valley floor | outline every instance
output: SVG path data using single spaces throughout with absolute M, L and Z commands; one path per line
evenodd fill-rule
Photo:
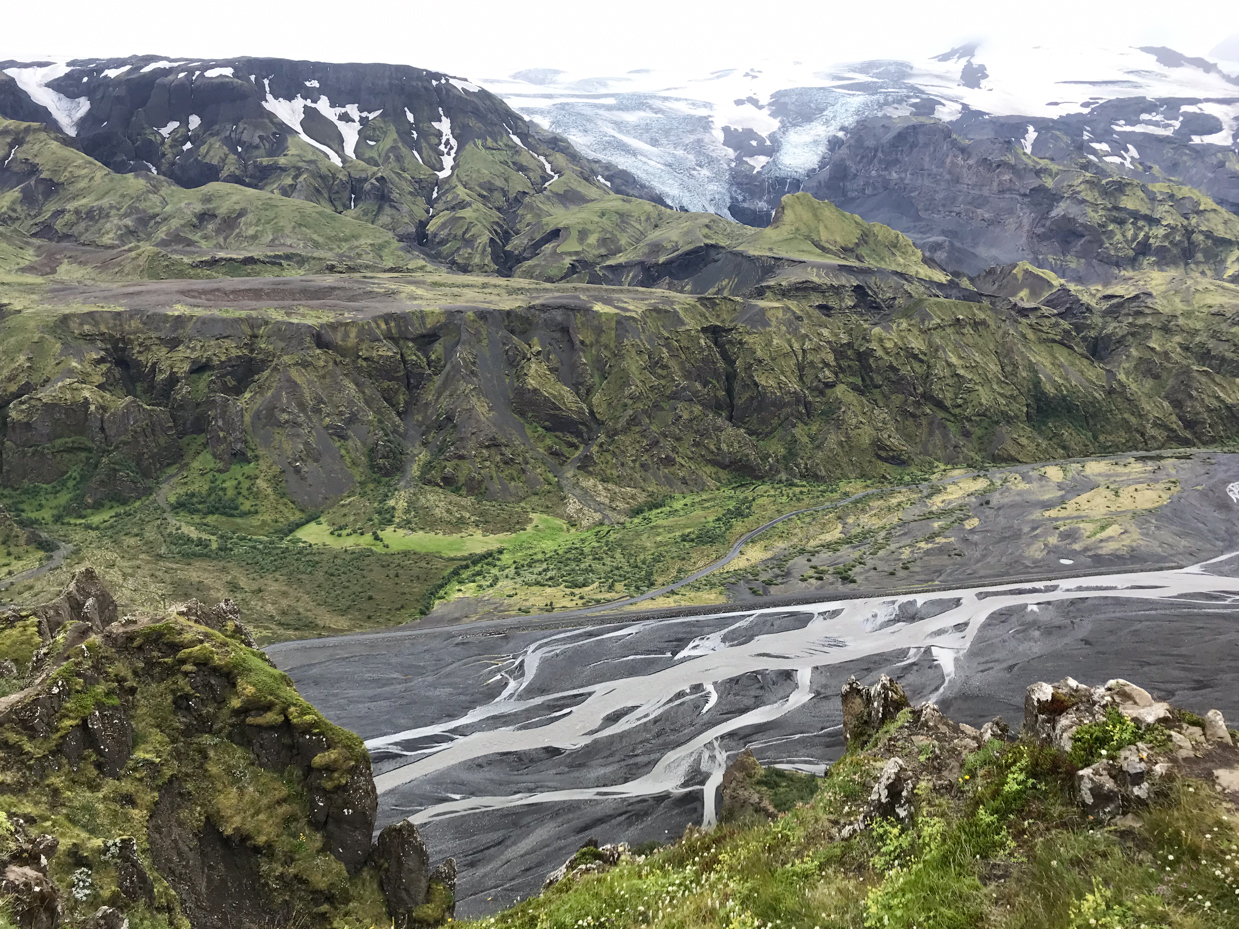
M 858 590 L 917 589 L 969 582 L 1187 564 L 1239 545 L 1235 522 L 1223 515 L 1239 476 L 1239 456 L 1222 451 L 1148 453 L 988 470 L 945 472 L 922 482 L 891 485 L 786 483 L 740 484 L 708 492 L 663 498 L 622 522 L 581 527 L 527 505 L 493 503 L 424 487 L 404 491 L 393 482 L 368 485 L 308 522 L 272 487 L 279 479 L 245 463 L 219 475 L 207 453 L 190 446 L 155 494 L 141 501 L 67 515 L 68 482 L 3 492 L 9 512 L 44 528 L 69 549 L 50 556 L 31 544 L 10 545 L 13 575 L 4 596 L 17 601 L 51 594 L 82 564 L 96 565 L 135 607 L 152 608 L 190 598 L 236 600 L 264 642 L 357 632 L 418 621 L 431 626 L 518 616 L 570 618 L 590 613 L 771 602 Z M 775 520 L 740 547 L 736 543 Z
M 934 700 L 956 719 L 979 725 L 997 713 L 1019 720 L 1025 686 L 1036 680 L 1129 678 L 1198 713 L 1213 707 L 1239 717 L 1232 655 L 1236 644 L 1237 558 L 1213 559 L 1238 551 L 1239 455 L 1202 453 L 1061 463 L 958 477 L 936 485 L 890 489 L 889 539 L 868 557 L 898 561 L 940 521 L 951 525 L 922 548 L 945 567 L 934 586 L 896 594 L 851 595 L 855 585 L 834 574 L 829 588 L 800 605 L 763 608 L 756 593 L 724 613 L 686 610 L 683 617 L 546 615 L 274 645 L 269 653 L 329 717 L 364 736 L 375 761 L 382 821 L 413 816 L 431 844 L 462 861 L 461 913 L 488 913 L 536 889 L 544 875 L 588 838 L 636 843 L 678 836 L 687 825 L 713 822 L 716 788 L 728 761 L 747 746 L 763 761 L 818 772 L 842 752 L 837 693 L 848 676 L 896 675 L 914 700 Z M 833 551 L 862 578 L 857 552 Z M 877 494 L 858 503 L 882 514 Z M 914 559 L 905 575 L 926 579 Z M 772 532 L 806 532 L 783 523 Z M 930 519 L 895 518 L 930 511 Z

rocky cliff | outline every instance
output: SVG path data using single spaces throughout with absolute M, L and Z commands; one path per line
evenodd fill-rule
M 1235 434 L 1236 369 L 1227 327 L 1235 289 L 1215 282 L 1136 282 L 1089 304 L 1062 286 L 1032 305 L 892 272 L 834 264 L 776 276 L 747 298 L 689 298 L 655 290 L 515 288 L 485 296 L 486 306 L 454 305 L 451 278 L 441 284 L 290 282 L 288 286 L 154 287 L 66 293 L 73 306 L 32 307 L 0 323 L 0 400 L 8 404 L 2 476 L 7 487 L 72 479 L 81 505 L 142 496 L 179 456 L 178 441 L 202 435 L 220 468 L 252 461 L 277 468 L 288 498 L 305 510 L 318 508 L 377 475 L 511 500 L 558 488 L 564 474 L 646 491 L 707 488 L 732 476 L 831 478 L 928 461 L 1015 461 L 1224 440 Z M 184 300 L 249 308 L 242 314 L 166 306 Z M 329 320 L 309 306 L 345 305 L 351 308 Z M 86 300 L 133 309 L 84 309 Z
M 143 925 L 218 929 L 291 922 L 314 926 L 363 926 L 390 919 L 402 925 L 435 925 L 452 916 L 455 871 L 450 862 L 432 872 L 428 853 L 411 823 L 389 827 L 373 840 L 377 799 L 368 756 L 359 739 L 322 718 L 257 650 L 231 601 L 209 608 L 193 600 L 162 615 L 124 615 L 92 569 L 83 569 L 57 600 L 31 609 L 11 609 L 0 618 L 0 666 L 8 667 L 0 702 L 0 887 L 4 917 L 23 929 L 55 929 L 60 925 L 119 929 L 131 920 Z
M 1194 188 L 1166 183 L 1154 174 L 1133 178 L 1102 170 L 1083 153 L 1070 148 L 1055 162 L 1049 133 L 1027 151 L 1019 141 L 1000 134 L 968 140 L 942 121 L 911 117 L 870 119 L 857 124 L 834 152 L 826 169 L 804 181 L 804 190 L 874 222 L 882 222 L 911 236 L 922 249 L 946 267 L 975 275 L 990 266 L 1025 260 L 1079 282 L 1108 280 L 1130 270 L 1199 271 L 1225 280 L 1239 271 L 1235 251 L 1239 236 L 1239 218 Z
M 193 287 L 181 285 L 65 292 L 71 306 L 32 306 L 0 323 L 0 402 L 7 403 L 2 479 L 9 488 L 73 479 L 82 505 L 142 496 L 180 455 L 179 440 L 202 435 L 220 469 L 249 460 L 277 468 L 288 498 L 307 511 L 378 475 L 510 500 L 557 488 L 565 473 L 631 489 L 700 489 L 735 476 L 832 478 L 922 462 L 1025 461 L 1110 451 L 1224 442 L 1239 431 L 1236 355 L 1230 330 L 1237 295 L 1233 286 L 1201 279 L 1137 277 L 1098 296 L 1043 279 L 1034 304 L 1023 301 L 1028 285 L 992 275 L 984 286 L 1016 297 L 992 296 L 896 272 L 835 264 L 778 274 L 745 298 L 691 298 L 653 290 L 521 288 L 478 295 L 483 305 L 457 305 L 451 279 L 414 286 L 399 281 Z M 167 306 L 185 301 L 245 308 L 243 314 Z M 331 319 L 308 307 L 350 307 Z

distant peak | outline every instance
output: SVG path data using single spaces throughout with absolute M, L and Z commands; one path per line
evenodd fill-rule
M 1210 57 L 1217 60 L 1232 62 L 1239 62 L 1239 33 L 1231 35 L 1222 41 L 1209 52 Z
M 565 74 L 562 70 L 550 68 L 534 68 L 520 71 L 510 74 L 511 78 L 529 83 L 543 85 L 555 83 L 560 75 Z
M 1157 62 L 1165 67 L 1195 67 L 1207 73 L 1213 73 L 1219 70 L 1214 63 L 1200 57 L 1190 57 L 1168 47 L 1147 46 L 1137 49 L 1153 56 Z
M 971 42 L 956 47 L 947 52 L 933 57 L 933 60 L 945 62 L 965 60 L 974 57 L 979 46 L 979 42 Z

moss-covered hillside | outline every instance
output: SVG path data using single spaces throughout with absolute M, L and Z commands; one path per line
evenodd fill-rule
M 290 680 L 257 651 L 230 600 L 210 609 L 193 600 L 162 615 L 118 616 L 117 604 L 92 570 L 84 570 L 56 600 L 32 609 L 11 609 L 0 618 L 0 845 L 0 922 L 30 929 L 121 924 L 226 929 L 257 925 L 370 926 L 391 920 L 432 925 L 451 915 L 454 864 L 431 873 L 427 851 L 409 824 L 384 829 L 377 846 L 372 842 L 377 801 L 368 755 L 358 737 L 329 723 L 297 694 Z
M 1217 713 L 1204 719 L 1173 709 L 1125 681 L 1091 689 L 1069 680 L 1029 687 L 1023 728 L 1017 738 L 998 720 L 979 731 L 950 722 L 932 705 L 910 707 L 899 686 L 885 678 L 867 689 L 852 681 L 844 689 L 844 720 L 851 747 L 823 778 L 763 768 L 746 752 L 723 779 L 723 824 L 707 832 L 694 828 L 668 848 L 586 847 L 550 878 L 543 894 L 473 925 L 497 929 L 581 929 L 585 927 L 782 927 L 786 929 L 998 929 L 1126 929 L 1139 926 L 1187 929 L 1239 926 L 1239 751 Z

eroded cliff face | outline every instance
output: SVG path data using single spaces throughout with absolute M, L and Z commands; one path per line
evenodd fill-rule
M 1156 176 L 1132 178 L 1106 173 L 1082 151 L 1049 149 L 1060 133 L 1047 132 L 1031 152 L 1004 135 L 967 140 L 939 121 L 905 117 L 867 120 L 855 126 L 822 172 L 804 181 L 804 190 L 875 222 L 884 223 L 909 235 L 926 253 L 950 269 L 975 275 L 990 266 L 1027 261 L 1079 282 L 1108 281 L 1128 271 L 1154 270 L 1202 273 L 1229 281 L 1238 272 L 1236 246 L 1239 242 L 1239 218 L 1194 188 L 1159 182 Z
M 370 925 L 434 903 L 418 917 L 429 925 L 451 916 L 451 892 L 443 872 L 431 875 L 429 857 L 410 823 L 373 845 L 377 799 L 368 756 L 359 738 L 324 720 L 258 650 L 230 600 L 210 609 L 194 600 L 158 616 L 118 616 L 118 606 L 93 569 L 83 569 L 56 601 L 28 610 L 12 609 L 0 619 L 0 659 L 13 663 L 0 704 L 0 864 L 12 918 L 28 929 L 54 929 L 58 925 L 118 925 L 129 916 L 158 925 L 188 924 L 194 929 L 222 929 L 296 920 L 311 925 Z M 385 895 L 379 879 L 397 865 L 416 871 L 413 890 Z M 406 865 L 410 848 L 421 849 L 421 857 Z
M 996 296 L 888 271 L 833 265 L 791 269 L 739 299 L 588 287 L 569 293 L 528 285 L 505 286 L 477 306 L 444 303 L 442 291 L 390 281 L 148 285 L 64 294 L 73 307 L 34 307 L 0 322 L 0 402 L 7 402 L 2 479 L 10 488 L 78 474 L 85 503 L 141 497 L 179 456 L 179 440 L 202 435 L 221 470 L 246 461 L 277 470 L 289 498 L 304 510 L 319 508 L 375 474 L 512 500 L 561 489 L 564 476 L 648 491 L 702 489 L 738 476 L 830 479 L 925 462 L 1018 461 L 1222 441 L 1236 434 L 1239 356 L 1228 326 L 1239 304 L 1234 286 L 1199 278 L 1137 277 L 1101 295 L 1009 268 L 980 282 Z M 83 300 L 127 302 L 131 309 L 83 309 Z M 223 311 L 185 306 L 188 301 L 241 308 Z M 314 307 L 339 304 L 329 318 Z

